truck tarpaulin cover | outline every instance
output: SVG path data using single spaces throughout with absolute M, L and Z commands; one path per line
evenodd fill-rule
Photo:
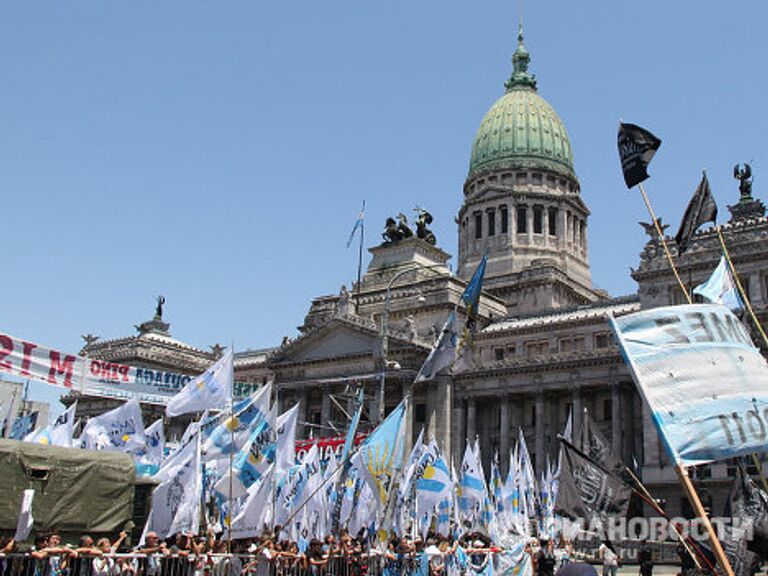
M 30 488 L 36 489 L 32 510 L 34 532 L 52 529 L 63 531 L 114 532 L 127 528 L 132 517 L 135 479 L 134 462 L 128 454 L 99 452 L 57 447 L 0 439 L 0 530 L 15 530 L 24 490 Z

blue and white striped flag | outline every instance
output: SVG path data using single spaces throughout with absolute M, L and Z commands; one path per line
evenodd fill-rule
M 351 244 L 358 229 L 364 227 L 365 205 L 365 201 L 363 201 L 362 208 L 355 223 L 347 241 L 346 246 L 348 249 Z
M 208 409 L 224 408 L 230 401 L 234 378 L 233 367 L 233 352 L 229 348 L 220 359 L 203 373 L 189 382 L 174 396 L 170 399 L 166 407 L 166 416 L 172 417 L 191 412 L 201 412 Z

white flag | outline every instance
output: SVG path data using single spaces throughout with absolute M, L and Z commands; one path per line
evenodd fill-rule
M 50 430 L 50 444 L 55 446 L 72 447 L 73 439 L 73 434 L 77 402 L 74 402 L 68 409 L 59 416 L 53 425 Z
M 22 542 L 26 540 L 30 534 L 33 523 L 32 510 L 32 504 L 35 491 L 34 489 L 26 489 L 23 493 L 22 502 L 15 535 L 13 539 L 17 542 Z
M 233 371 L 233 354 L 231 349 L 226 351 L 222 357 L 202 374 L 185 385 L 183 389 L 170 400 L 166 407 L 166 415 L 170 417 L 192 412 L 201 412 L 207 409 L 224 408 L 230 401 L 234 378 Z
M 85 449 L 130 452 L 143 447 L 145 443 L 145 434 L 142 417 L 141 408 L 138 401 L 134 398 L 117 408 L 89 420 L 86 424 L 80 437 L 80 446 Z
M 452 310 L 445 323 L 440 336 L 437 342 L 425 361 L 416 377 L 415 382 L 431 380 L 446 368 L 451 367 L 456 359 L 456 353 L 458 340 L 458 336 L 456 326 L 456 311 Z
M 144 447 L 135 455 L 136 467 L 136 472 L 138 476 L 150 476 L 159 471 L 163 461 L 165 442 L 163 423 L 163 419 L 160 418 L 145 430 L 145 435 L 146 441 Z
M 199 438 L 184 447 L 181 453 L 163 466 L 155 476 L 162 483 L 153 490 L 151 511 L 141 539 L 142 543 L 148 531 L 155 531 L 161 539 L 185 531 L 197 534 L 200 518 L 200 505 L 202 485 L 200 458 L 200 445 Z
M 723 254 L 718 265 L 710 277 L 705 283 L 698 285 L 693 289 L 693 293 L 701 296 L 706 302 L 726 305 L 732 311 L 738 312 L 743 308 L 737 287 L 724 255 Z
M 245 501 L 232 522 L 231 530 L 233 539 L 240 539 L 256 537 L 262 535 L 267 513 L 271 511 L 271 489 L 274 466 L 270 466 L 259 481 L 249 488 Z M 228 537 L 226 528 L 223 538 Z
M 298 411 L 299 405 L 297 404 L 290 409 L 279 416 L 276 423 L 277 431 L 276 467 L 279 474 L 287 473 L 290 468 L 295 465 L 295 446 L 296 430 L 298 418 Z

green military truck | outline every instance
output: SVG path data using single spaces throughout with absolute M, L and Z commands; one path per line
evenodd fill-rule
M 11 440 L 0 439 L 0 534 L 11 536 L 15 533 L 24 489 L 35 489 L 32 510 L 34 521 L 31 538 L 37 533 L 56 531 L 60 533 L 65 542 L 76 542 L 81 535 L 114 535 L 124 530 L 137 540 L 148 516 L 154 480 L 136 477 L 134 461 L 128 454 L 57 447 Z

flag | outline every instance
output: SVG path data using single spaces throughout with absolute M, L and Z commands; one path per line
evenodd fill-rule
M 21 507 L 17 522 L 17 526 L 15 534 L 13 538 L 14 542 L 24 542 L 29 536 L 34 520 L 32 514 L 32 504 L 35 493 L 35 489 L 25 489 L 23 492 Z
M 161 482 L 153 491 L 151 510 L 141 538 L 142 543 L 149 531 L 155 531 L 160 539 L 182 532 L 190 532 L 197 534 L 200 521 L 200 507 L 202 484 L 199 435 L 194 441 L 187 444 L 179 455 L 165 464 L 154 477 Z
M 349 248 L 352 242 L 355 235 L 356 231 L 364 226 L 365 206 L 365 201 L 363 201 L 362 207 L 357 219 L 350 234 L 346 244 L 346 248 Z
M 589 416 L 588 410 L 585 407 L 582 414 L 582 419 L 580 432 L 577 438 L 572 444 L 588 458 L 596 462 L 598 465 L 619 476 L 623 475 L 625 467 L 618 457 L 612 451 L 611 445 L 597 427 Z
M 447 464 L 441 454 L 436 442 L 432 440 L 420 458 L 418 467 L 419 475 L 415 482 L 415 488 L 419 511 L 430 512 L 443 502 L 449 502 L 453 487 L 450 471 Z
M 248 441 L 252 426 L 258 423 L 261 419 L 266 418 L 269 412 L 272 388 L 272 382 L 270 381 L 251 396 L 234 405 L 234 415 L 227 413 L 220 415 L 215 426 L 204 427 L 203 438 L 202 449 L 206 460 L 221 459 L 227 458 L 229 454 L 239 452 Z
M 55 446 L 72 447 L 73 441 L 73 435 L 77 402 L 74 402 L 69 408 L 58 417 L 52 426 L 49 434 L 50 444 Z
M 383 508 L 388 498 L 395 471 L 399 469 L 402 463 L 403 453 L 402 431 L 407 400 L 405 398 L 368 437 L 360 447 L 361 464 L 366 473 L 365 477 L 373 492 L 377 504 Z
M 137 476 L 151 476 L 158 472 L 161 466 L 163 461 L 165 442 L 163 424 L 163 420 L 161 417 L 145 430 L 145 445 L 134 457 L 136 464 L 136 472 Z
M 29 414 L 18 416 L 13 423 L 8 438 L 16 440 L 21 440 L 23 439 L 34 430 L 38 419 L 39 413 L 36 411 Z
M 610 518 L 626 516 L 632 489 L 617 476 L 583 453 L 566 441 L 561 439 L 562 466 L 557 498 L 554 511 L 571 519 L 600 522 L 604 527 L 606 521 Z
M 169 401 L 166 407 L 166 416 L 172 417 L 191 412 L 195 412 L 225 407 L 230 400 L 234 377 L 233 368 L 233 353 L 231 349 L 226 351 L 220 359 L 203 373 L 189 382 L 173 397 Z
M 752 521 L 752 537 L 747 545 L 749 550 L 758 554 L 764 558 L 768 557 L 768 495 L 756 485 L 745 470 L 743 465 L 739 463 L 736 476 L 732 484 L 725 506 L 724 517 L 728 518 L 737 519 L 742 522 Z
M 295 464 L 295 443 L 298 415 L 299 404 L 296 404 L 277 418 L 276 425 L 276 436 L 277 440 L 275 465 L 278 474 L 286 474 Z
M 474 447 L 470 442 L 466 447 L 460 471 L 459 483 L 461 492 L 458 501 L 461 518 L 476 526 L 480 523 L 480 514 L 482 510 L 486 493 L 486 484 L 480 458 L 479 440 L 475 439 Z
M 145 433 L 139 401 L 134 398 L 119 407 L 88 420 L 80 437 L 81 448 L 95 450 L 104 450 L 128 452 L 143 448 L 145 441 Z
M 681 221 L 680 227 L 675 237 L 678 248 L 678 254 L 681 255 L 688 247 L 694 234 L 699 227 L 707 222 L 711 222 L 716 223 L 717 211 L 717 206 L 711 192 L 705 171 L 702 176 L 702 179 L 689 202 Z
M 23 439 L 24 442 L 40 444 L 45 445 L 51 445 L 51 429 L 50 425 L 36 430 L 26 435 Z
M 722 255 L 719 263 L 708 280 L 704 283 L 697 286 L 693 289 L 693 293 L 701 296 L 705 302 L 724 305 L 734 312 L 742 310 L 743 308 L 736 284 L 730 270 L 724 255 Z
M 265 472 L 262 478 L 255 484 L 248 489 L 247 496 L 242 506 L 238 511 L 231 523 L 231 527 L 226 527 L 222 539 L 227 538 L 230 530 L 232 539 L 242 539 L 262 536 L 265 521 L 271 507 L 271 488 L 273 475 L 275 468 L 272 464 Z
M 624 177 L 627 188 L 631 188 L 649 178 L 647 168 L 656 151 L 660 146 L 661 140 L 643 128 L 633 124 L 620 123 L 618 134 L 618 148 Z
M 466 328 L 470 333 L 474 333 L 476 326 L 477 316 L 484 275 L 487 263 L 487 256 L 484 255 L 477 267 L 470 281 L 462 294 L 461 299 L 466 308 Z
M 364 401 L 364 387 L 360 386 L 357 391 L 355 402 L 357 408 L 350 422 L 341 456 L 342 462 L 346 461 L 354 444 L 354 440 L 362 413 Z
M 455 310 L 449 314 L 437 343 L 425 361 L 416 377 L 415 382 L 420 382 L 434 379 L 438 374 L 446 368 L 452 365 L 456 357 L 456 352 L 458 336 L 456 329 L 456 314 Z

